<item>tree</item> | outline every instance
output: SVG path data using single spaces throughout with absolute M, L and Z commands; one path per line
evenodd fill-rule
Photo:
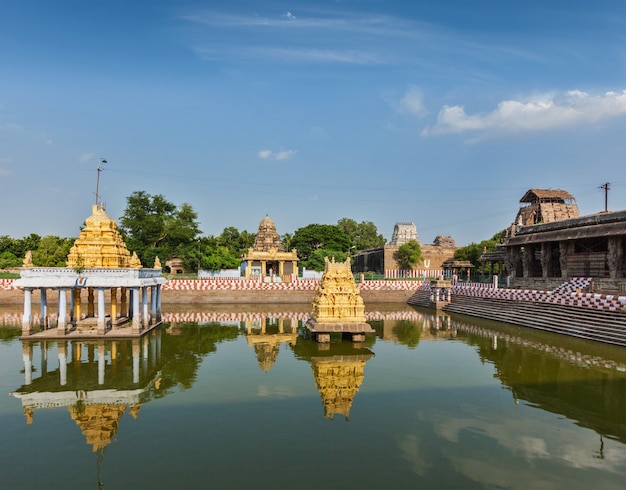
M 411 240 L 404 244 L 399 247 L 396 253 L 398 263 L 401 269 L 411 269 L 419 263 L 422 259 L 422 253 L 420 244 L 415 240 Z
M 178 208 L 161 195 L 152 196 L 144 191 L 135 191 L 127 199 L 127 206 L 123 215 L 120 219 L 120 230 L 124 237 L 129 250 L 136 252 L 143 265 L 152 264 L 157 256 L 164 259 L 174 256 L 176 252 L 185 253 L 194 242 L 197 236 L 201 233 L 197 223 L 197 214 L 189 204 L 184 203 Z
M 4 269 L 20 267 L 22 264 L 22 260 L 14 255 L 11 251 L 5 251 L 0 253 L 0 269 Z
M 67 255 L 75 240 L 76 239 L 61 238 L 57 236 L 44 236 L 39 242 L 37 249 L 33 251 L 33 264 L 37 266 L 52 267 L 65 267 L 67 260 Z
M 495 251 L 497 244 L 501 242 L 503 232 L 498 232 L 490 239 L 481 241 L 480 243 L 475 243 L 473 242 L 466 246 L 460 248 L 455 251 L 454 258 L 455 260 L 464 261 L 469 261 L 476 267 L 480 267 L 481 264 L 479 259 L 484 250 L 491 252 Z
M 324 270 L 323 259 L 321 266 L 317 260 L 321 253 L 326 253 L 327 255 L 331 253 L 349 253 L 353 244 L 351 238 L 336 225 L 310 224 L 295 231 L 291 243 L 291 248 L 296 248 L 299 256 L 301 266 L 317 270 Z M 316 256 L 312 256 L 313 252 L 323 248 L 323 252 L 317 252 Z
M 384 246 L 386 242 L 385 238 L 380 234 L 378 233 L 376 225 L 370 221 L 364 221 L 358 224 L 355 220 L 348 218 L 342 218 L 337 223 L 338 227 L 351 238 L 357 251 L 375 248 L 379 248 Z

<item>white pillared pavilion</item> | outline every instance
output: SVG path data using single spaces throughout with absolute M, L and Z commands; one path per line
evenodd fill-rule
M 154 268 L 143 268 L 135 252 L 131 255 L 117 229 L 115 221 L 109 217 L 101 204 L 96 204 L 68 255 L 67 267 L 34 267 L 30 253 L 25 257 L 20 279 L 14 283 L 24 290 L 24 307 L 22 323 L 22 337 L 39 336 L 47 338 L 73 336 L 93 337 L 98 336 L 124 337 L 140 336 L 161 322 L 161 287 L 166 281 L 162 274 L 160 262 L 156 259 Z M 56 327 L 52 328 L 48 307 L 48 293 L 56 293 L 58 303 Z M 33 292 L 39 290 L 39 329 L 33 325 Z M 86 312 L 81 308 L 85 299 L 87 304 Z

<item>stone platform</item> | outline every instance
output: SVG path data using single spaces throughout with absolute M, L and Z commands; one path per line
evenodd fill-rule
M 45 340 L 81 340 L 104 339 L 112 340 L 115 339 L 126 339 L 139 338 L 161 325 L 162 321 L 145 326 L 142 326 L 140 330 L 133 328 L 128 322 L 122 326 L 113 328 L 109 327 L 104 334 L 98 332 L 94 324 L 93 328 L 83 327 L 77 328 L 69 324 L 65 333 L 56 328 L 51 328 L 39 331 L 30 335 L 20 336 L 20 340 L 34 341 Z
M 375 331 L 368 323 L 362 322 L 348 322 L 326 323 L 320 323 L 311 317 L 305 324 L 306 328 L 314 335 L 317 341 L 321 343 L 330 342 L 330 334 L 334 333 L 351 334 L 353 342 L 361 342 L 365 341 L 365 333 L 375 333 Z

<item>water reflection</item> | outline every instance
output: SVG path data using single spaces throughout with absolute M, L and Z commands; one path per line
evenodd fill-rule
M 367 313 L 375 332 L 361 344 L 341 340 L 322 345 L 303 337 L 301 325 L 309 317 L 306 310 L 259 307 L 230 311 L 224 309 L 169 312 L 168 322 L 140 339 L 74 342 L 18 341 L 20 329 L 0 328 L 0 379 L 12 379 L 10 404 L 0 399 L 0 416 L 13 411 L 20 422 L 2 434 L 7 446 L 28 447 L 27 426 L 39 423 L 53 436 L 44 451 L 54 450 L 64 433 L 74 432 L 80 445 L 98 454 L 98 473 L 106 448 L 109 482 L 123 471 L 135 472 L 154 488 L 171 488 L 174 481 L 149 477 L 149 470 L 166 475 L 149 463 L 157 445 L 162 445 L 172 475 L 190 474 L 189 485 L 193 486 L 193 469 L 211 466 L 212 476 L 223 473 L 216 486 L 238 480 L 241 488 L 249 488 L 255 476 L 237 473 L 234 462 L 244 446 L 257 454 L 256 470 L 275 485 L 262 485 L 258 488 L 291 488 L 306 475 L 302 488 L 311 488 L 317 473 L 305 474 L 310 462 L 293 462 L 293 479 L 275 477 L 286 474 L 283 465 L 271 466 L 273 454 L 307 446 L 312 458 L 331 469 L 335 463 L 329 448 L 340 448 L 342 467 L 359 464 L 372 448 L 379 449 L 380 461 L 358 478 L 361 488 L 371 477 L 373 486 L 382 486 L 376 475 L 391 471 L 398 480 L 397 488 L 468 487 L 484 486 L 517 487 L 510 475 L 533 475 L 528 486 L 550 479 L 547 487 L 558 488 L 563 478 L 586 483 L 600 476 L 608 488 L 623 475 L 626 456 L 626 350 L 507 325 L 419 309 L 387 310 L 381 307 Z M 334 481 L 345 477 L 343 470 L 329 471 Z M 342 480 L 342 488 L 355 488 L 348 480 Z M 64 471 L 81 466 L 68 463 Z M 597 472 L 582 477 L 581 470 Z

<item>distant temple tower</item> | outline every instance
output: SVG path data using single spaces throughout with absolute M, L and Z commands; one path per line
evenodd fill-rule
M 249 248 L 248 252 L 244 255 L 243 260 L 247 262 L 246 273 L 246 278 L 250 279 L 252 275 L 258 275 L 270 281 L 289 279 L 293 276 L 297 277 L 298 269 L 297 264 L 298 260 L 297 253 L 294 248 L 290 253 L 283 250 L 280 237 L 276 230 L 276 226 L 273 220 L 269 216 L 265 216 L 260 223 L 253 247 Z
M 393 232 L 391 240 L 389 245 L 393 246 L 397 246 L 402 245 L 412 240 L 419 242 L 419 240 L 415 224 L 411 222 L 396 222 Z

